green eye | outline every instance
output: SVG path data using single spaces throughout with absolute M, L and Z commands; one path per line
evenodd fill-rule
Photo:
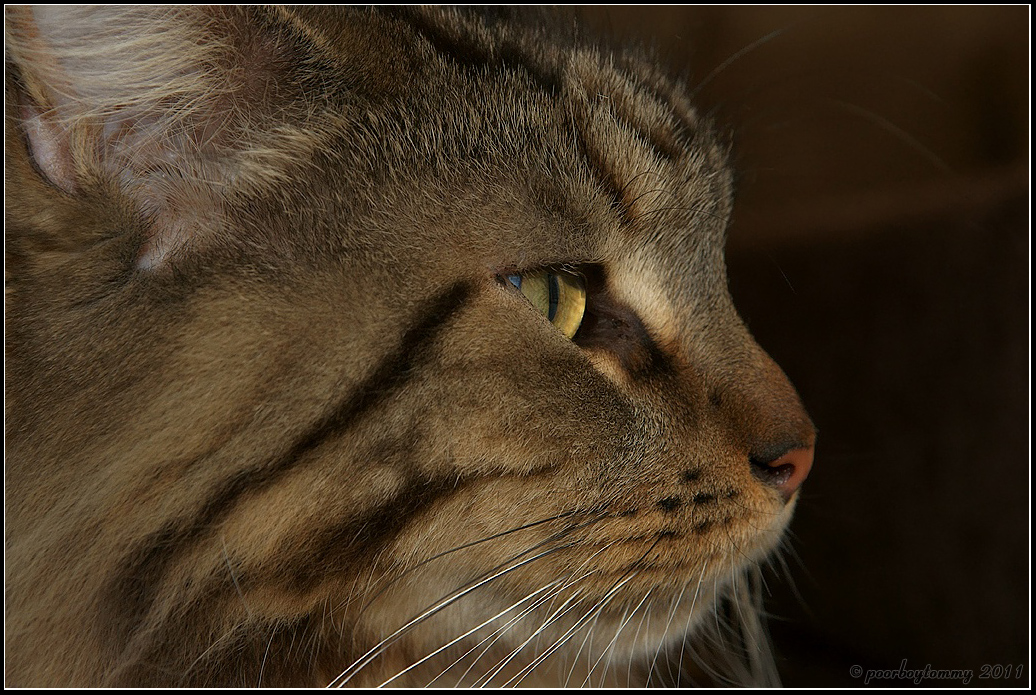
M 586 303 L 585 283 L 581 276 L 565 271 L 538 270 L 527 273 L 508 275 L 507 279 L 559 330 L 570 339 L 575 335 L 581 323 Z

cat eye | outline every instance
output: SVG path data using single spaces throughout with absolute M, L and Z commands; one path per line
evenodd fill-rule
M 582 321 L 586 304 L 585 279 L 578 274 L 562 270 L 542 269 L 526 273 L 506 275 L 506 279 L 524 295 L 540 313 L 568 338 L 573 338 L 578 330 Z

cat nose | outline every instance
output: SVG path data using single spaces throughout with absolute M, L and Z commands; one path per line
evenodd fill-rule
M 808 475 L 812 466 L 814 458 L 814 443 L 804 446 L 795 446 L 784 451 L 775 457 L 770 456 L 762 457 L 750 457 L 754 474 L 765 483 L 779 490 L 787 502 L 801 485 Z

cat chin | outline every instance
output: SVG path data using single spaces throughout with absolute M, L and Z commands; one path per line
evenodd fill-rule
M 755 536 L 738 553 L 724 552 L 701 562 L 695 571 L 688 567 L 661 578 L 658 570 L 621 574 L 587 587 L 570 578 L 549 581 L 522 596 L 490 585 L 454 600 L 433 588 L 446 580 L 429 578 L 383 595 L 374 614 L 408 627 L 401 631 L 384 626 L 372 632 L 381 635 L 383 644 L 352 664 L 333 685 L 440 687 L 581 685 L 628 687 L 646 684 L 650 675 L 675 652 L 697 661 L 696 650 L 709 647 L 717 639 L 712 630 L 737 631 L 741 626 L 717 628 L 733 619 L 757 625 L 759 621 L 751 587 L 761 561 L 778 543 L 788 510 L 772 519 L 772 530 Z M 735 611 L 723 611 L 726 605 L 734 605 Z
M 460 607 L 423 625 L 380 655 L 364 669 L 351 676 L 347 684 L 364 686 L 449 687 L 571 686 L 634 687 L 646 684 L 650 673 L 660 668 L 674 652 L 695 656 L 695 636 L 705 624 L 720 621 L 720 602 L 730 594 L 730 575 L 722 579 L 701 573 L 696 581 L 687 581 L 678 595 L 655 594 L 649 590 L 636 601 L 617 602 L 602 609 L 599 601 L 580 601 L 573 597 L 539 595 L 537 607 L 526 606 L 504 611 L 488 622 L 482 613 L 491 611 L 487 605 Z M 443 634 L 456 634 L 455 643 L 436 644 Z M 740 610 L 751 612 L 753 607 L 745 604 Z

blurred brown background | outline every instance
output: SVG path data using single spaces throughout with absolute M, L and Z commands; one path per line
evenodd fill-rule
M 820 431 L 817 461 L 800 500 L 783 570 L 771 576 L 770 622 L 785 686 L 864 686 L 849 668 L 876 669 L 971 669 L 970 687 L 1028 685 L 1029 624 L 1028 287 L 1029 251 L 1029 7 L 691 8 L 609 7 L 584 11 L 591 23 L 607 32 L 644 41 L 697 91 L 697 103 L 733 135 L 739 192 L 728 250 L 732 294 L 754 334 L 795 382 Z M 1022 678 L 979 679 L 985 665 L 1023 666 Z M 915 684 L 928 687 L 966 685 L 960 681 L 928 679 Z M 871 680 L 870 686 L 911 685 L 901 680 Z

